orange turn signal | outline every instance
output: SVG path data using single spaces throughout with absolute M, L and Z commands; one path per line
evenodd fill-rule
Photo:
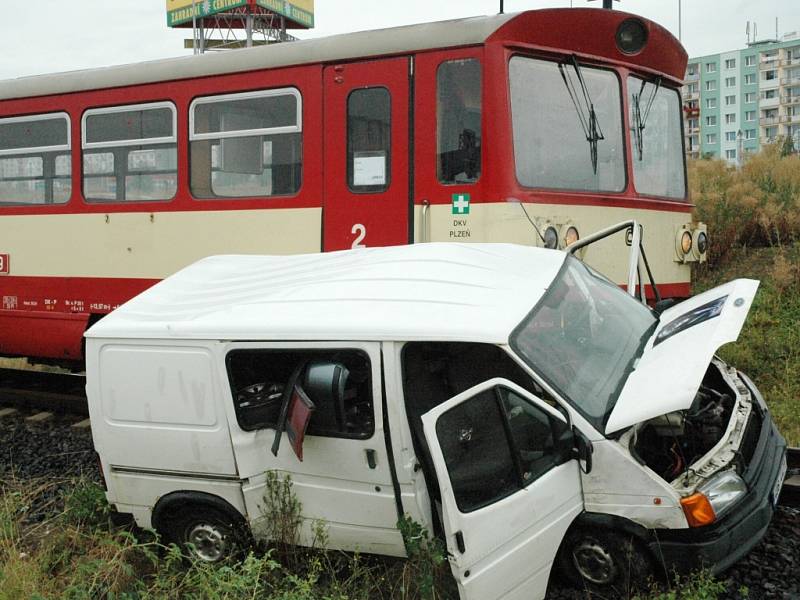
M 680 500 L 682 507 L 690 527 L 698 527 L 707 525 L 712 523 L 717 519 L 714 510 L 707 497 L 701 493 L 696 493 Z

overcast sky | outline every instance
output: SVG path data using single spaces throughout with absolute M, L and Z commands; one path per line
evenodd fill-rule
M 11 3 L 0 19 L 0 79 L 133 62 L 189 54 L 183 47 L 183 39 L 191 36 L 191 30 L 171 30 L 166 26 L 165 1 L 159 0 L 80 0 L 71 3 L 60 0 L 38 0 L 34 3 Z M 758 24 L 759 38 L 774 37 L 776 16 L 779 20 L 780 34 L 800 30 L 800 0 L 683 0 L 682 39 L 691 57 L 744 47 L 747 41 L 745 30 L 748 19 Z M 496 13 L 499 8 L 499 0 L 404 0 L 397 2 L 382 0 L 315 0 L 316 29 L 310 32 L 299 32 L 298 37 L 314 37 L 336 33 L 459 17 Z M 678 0 L 621 0 L 615 7 L 655 20 L 678 36 Z M 570 0 L 505 0 L 505 11 L 512 12 L 537 8 L 570 6 Z M 602 1 L 572 0 L 575 7 L 600 5 Z

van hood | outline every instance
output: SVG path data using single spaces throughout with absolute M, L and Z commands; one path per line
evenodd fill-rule
M 711 360 L 719 347 L 737 339 L 751 306 L 759 284 L 758 280 L 738 279 L 691 298 L 664 311 L 660 316 L 659 324 L 627 379 L 606 424 L 605 433 L 611 434 L 638 423 L 675 411 L 688 409 L 692 404 Z

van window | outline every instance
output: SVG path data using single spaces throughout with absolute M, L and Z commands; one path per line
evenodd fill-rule
M 348 96 L 347 105 L 347 173 L 349 189 L 356 193 L 384 192 L 389 187 L 391 170 L 391 98 L 388 90 L 382 87 L 355 90 Z
M 198 198 L 222 198 L 288 195 L 296 193 L 301 186 L 302 156 L 302 106 L 300 92 L 293 88 L 278 89 L 200 98 L 193 101 L 190 110 L 190 162 L 192 194 Z
M 87 110 L 83 117 L 83 193 L 86 200 L 92 202 L 123 202 L 168 200 L 173 198 L 177 191 L 177 154 L 176 111 L 173 104 L 165 102 L 123 106 Z
M 439 181 L 446 184 L 469 183 L 477 181 L 480 176 L 481 162 L 481 67 L 478 59 L 463 59 L 444 62 L 439 66 L 437 73 L 437 174 Z
M 374 412 L 369 358 L 362 352 L 354 350 L 231 350 L 226 360 L 234 407 L 239 426 L 246 431 L 269 428 L 274 429 L 277 423 L 285 390 L 292 384 L 299 385 L 314 404 L 315 409 L 305 435 L 359 439 L 368 439 L 374 434 Z
M 50 114 L 0 119 L 0 205 L 61 204 L 67 202 L 71 194 L 70 119 L 64 112 Z
M 479 393 L 444 413 L 437 421 L 436 432 L 458 507 L 462 513 L 467 513 L 492 503 L 525 487 L 563 460 L 554 443 L 554 436 L 568 425 L 555 419 L 508 388 L 497 386 Z

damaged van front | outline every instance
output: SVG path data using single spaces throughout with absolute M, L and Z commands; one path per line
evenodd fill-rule
M 721 346 L 737 339 L 757 292 L 758 281 L 743 279 L 732 281 L 657 313 L 572 257 L 568 257 L 561 271 L 533 311 L 512 334 L 509 344 L 516 354 L 595 429 L 593 471 L 582 474 L 586 512 L 575 521 L 563 544 L 558 563 L 570 579 L 605 588 L 630 579 L 654 574 L 654 568 L 690 570 L 704 567 L 718 573 L 743 556 L 761 539 L 771 519 L 786 469 L 786 444 L 776 428 L 762 396 L 747 377 L 714 355 Z M 634 549 L 642 560 L 625 562 L 625 553 Z

